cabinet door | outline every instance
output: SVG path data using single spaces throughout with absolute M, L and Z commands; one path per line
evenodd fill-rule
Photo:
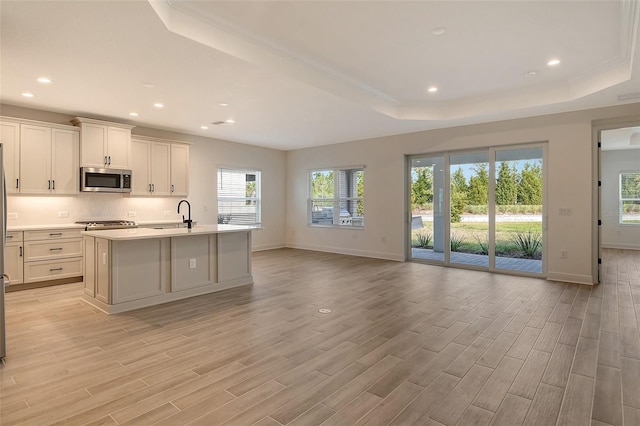
M 151 195 L 151 183 L 150 154 L 150 142 L 144 140 L 132 139 L 131 144 L 131 148 L 132 156 L 131 160 L 132 180 L 132 188 L 131 195 Z
M 82 166 L 102 168 L 106 167 L 106 153 L 107 131 L 107 126 L 88 123 L 81 123 L 81 138 L 80 161 Z
M 171 145 L 168 143 L 153 142 L 151 145 L 151 179 L 153 195 L 163 196 L 167 196 L 171 195 L 171 186 L 170 173 L 171 163 L 170 159 L 171 155 Z
M 19 192 L 19 169 L 20 165 L 19 161 L 20 157 L 20 149 L 19 145 L 20 139 L 20 126 L 18 123 L 6 122 L 0 122 L 0 141 L 3 145 L 3 157 L 6 187 L 7 193 L 15 193 Z
M 171 195 L 176 196 L 187 196 L 189 192 L 189 145 L 173 144 L 171 146 Z
M 23 248 L 22 243 L 7 244 L 5 249 L 4 272 L 9 278 L 9 285 L 23 283 Z
M 52 129 L 48 127 L 21 124 L 21 131 L 20 156 L 20 192 L 34 194 L 49 194 L 51 190 L 51 141 Z
M 130 162 L 131 150 L 131 130 L 117 127 L 108 126 L 107 131 L 107 148 L 106 152 L 107 158 L 107 167 L 117 169 L 130 169 L 131 161 Z
M 69 130 L 52 129 L 52 161 L 51 166 L 52 192 L 58 194 L 75 194 L 79 192 L 79 136 L 78 132 Z

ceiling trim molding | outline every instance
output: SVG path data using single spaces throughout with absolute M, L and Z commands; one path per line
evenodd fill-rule
M 629 80 L 632 74 L 638 42 L 636 37 L 640 20 L 640 7 L 637 0 L 623 0 L 621 5 L 620 24 L 620 49 L 617 56 L 599 66 L 571 79 L 549 85 L 541 85 L 507 91 L 486 96 L 459 99 L 454 101 L 426 102 L 405 102 L 394 98 L 383 91 L 341 73 L 325 64 L 291 51 L 268 39 L 252 33 L 215 16 L 204 16 L 185 2 L 170 0 L 147 0 L 168 30 L 232 56 L 302 82 L 339 97 L 367 106 L 373 110 L 397 119 L 414 120 L 451 120 L 466 117 L 472 117 L 571 101 L 578 99 Z

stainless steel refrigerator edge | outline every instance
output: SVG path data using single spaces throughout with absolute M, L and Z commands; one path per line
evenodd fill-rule
M 1 241 L 0 248 L 0 364 L 6 355 L 6 340 L 5 317 L 5 291 L 4 260 L 6 236 L 6 194 L 3 161 L 3 147 L 0 142 L 0 209 L 1 207 L 0 222 Z

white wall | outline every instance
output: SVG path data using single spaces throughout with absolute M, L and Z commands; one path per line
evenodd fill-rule
M 500 146 L 523 143 L 548 141 L 547 178 L 547 206 L 548 220 L 547 261 L 549 278 L 584 283 L 592 283 L 591 260 L 592 226 L 592 120 L 629 116 L 640 117 L 640 103 L 615 107 L 436 130 L 292 151 L 287 151 L 287 246 L 400 260 L 404 259 L 405 185 L 405 154 L 433 153 L 481 147 Z M 306 225 L 307 171 L 313 168 L 359 165 L 365 164 L 365 226 L 363 230 L 315 228 Z M 559 216 L 559 208 L 571 208 L 572 216 Z M 568 258 L 560 259 L 560 250 L 568 250 Z
M 619 174 L 624 171 L 640 170 L 640 149 L 632 149 L 628 150 L 620 150 L 602 151 L 600 156 L 602 189 L 601 194 L 601 216 L 602 220 L 601 235 L 601 243 L 603 247 L 632 249 L 640 249 L 640 225 L 620 225 L 619 220 Z
M 190 142 L 190 168 L 189 172 L 190 190 L 188 199 L 192 206 L 192 219 L 201 224 L 217 224 L 216 182 L 218 166 L 262 170 L 262 213 L 263 229 L 253 232 L 253 249 L 258 250 L 284 246 L 285 211 L 285 172 L 286 153 L 282 151 L 155 129 L 135 127 L 132 134 Z M 9 196 L 7 201 L 8 213 L 18 213 L 18 219 L 8 219 L 8 225 L 63 224 L 85 219 L 128 219 L 128 211 L 136 211 L 136 221 L 173 220 L 181 219 L 177 212 L 178 197 L 132 197 L 120 194 L 79 194 L 75 196 L 54 196 L 48 197 L 17 195 Z M 73 116 L 4 105 L 0 105 L 0 115 L 68 125 Z M 60 211 L 68 212 L 68 218 L 57 217 Z

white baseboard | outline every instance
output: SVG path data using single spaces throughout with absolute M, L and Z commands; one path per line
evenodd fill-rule
M 291 243 L 287 243 L 285 247 L 291 248 L 324 252 L 356 256 L 403 262 L 405 257 L 391 253 L 375 252 L 362 250 L 348 249 L 335 247 L 319 246 Z
M 257 245 L 252 247 L 252 252 L 256 252 L 261 251 L 285 248 L 286 246 L 284 242 L 280 243 L 272 244 Z
M 602 242 L 601 244 L 602 248 L 623 249 L 640 250 L 640 244 L 614 243 L 616 242 Z
M 567 282 L 572 283 L 588 285 L 594 285 L 592 276 L 585 275 L 571 274 L 552 272 L 550 270 L 547 274 L 547 279 L 553 281 Z

